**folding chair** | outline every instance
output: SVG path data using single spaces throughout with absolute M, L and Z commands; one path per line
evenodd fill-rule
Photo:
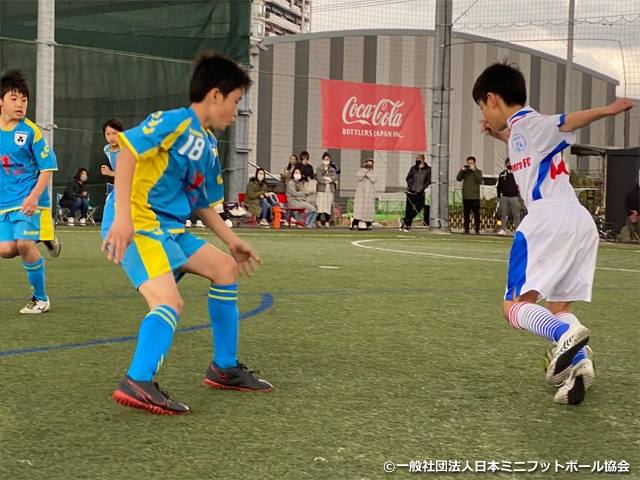
M 56 219 L 60 225 L 67 221 L 70 213 L 70 210 L 61 206 L 60 203 L 63 196 L 62 194 L 58 193 L 56 195 L 56 209 L 57 215 Z
M 89 221 L 94 225 L 92 226 L 97 226 L 96 221 L 95 223 L 94 215 L 97 209 L 97 207 L 95 207 L 91 206 L 90 195 L 89 196 L 88 194 L 86 199 L 88 204 L 87 219 Z

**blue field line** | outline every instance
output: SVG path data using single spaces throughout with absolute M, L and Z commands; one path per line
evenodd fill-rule
M 503 291 L 503 288 L 473 288 L 457 287 L 455 288 L 431 288 L 409 289 L 400 288 L 396 289 L 350 289 L 330 290 L 308 291 L 284 291 L 272 292 L 272 295 L 292 295 L 296 296 L 331 295 L 366 294 L 387 294 L 444 293 L 459 293 L 463 292 L 474 293 Z M 50 297 L 51 302 L 64 301 L 108 300 L 117 300 L 137 298 L 141 298 L 140 294 L 136 293 L 131 294 L 109 295 L 72 296 L 62 297 Z M 638 287 L 628 286 L 607 286 L 603 287 L 594 287 L 594 290 L 636 290 Z M 0 303 L 11 302 L 20 302 L 24 301 L 24 297 L 14 297 L 12 298 L 0 298 Z M 209 293 L 187 293 L 181 295 L 184 297 L 206 297 Z M 241 292 L 239 296 L 248 296 L 263 295 L 262 293 L 256 292 Z
M 44 352 L 56 350 L 63 350 L 77 348 L 112 344 L 137 340 L 137 336 L 126 336 L 109 339 L 59 345 L 55 346 L 37 347 L 25 349 L 0 352 L 0 357 L 14 356 L 23 354 Z M 274 304 L 274 299 L 272 295 L 267 293 L 261 293 L 261 304 L 254 309 L 240 315 L 239 319 L 244 320 L 253 317 L 271 308 Z M 195 326 L 177 329 L 176 333 L 190 332 L 210 328 L 210 324 Z

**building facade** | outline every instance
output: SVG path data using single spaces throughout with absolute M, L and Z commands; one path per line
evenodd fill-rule
M 251 34 L 253 38 L 259 38 L 292 34 L 306 33 L 310 31 L 310 22 L 311 0 L 254 0 L 252 8 L 252 21 Z
M 427 144 L 431 144 L 434 31 L 418 30 L 358 30 L 265 38 L 262 44 L 267 48 L 254 57 L 254 85 L 251 98 L 250 160 L 273 173 L 280 173 L 286 165 L 291 154 L 306 150 L 310 152 L 310 162 L 315 168 L 319 165 L 323 154 L 320 79 L 328 79 L 416 87 L 421 88 L 424 104 Z M 458 187 L 455 176 L 468 155 L 474 155 L 485 175 L 496 175 L 503 170 L 507 154 L 505 145 L 481 134 L 479 130 L 480 111 L 470 95 L 474 81 L 487 65 L 505 59 L 518 65 L 527 80 L 530 105 L 546 115 L 602 106 L 615 100 L 618 81 L 602 73 L 574 65 L 571 109 L 564 109 L 565 61 L 524 47 L 457 32 L 453 40 L 451 67 L 452 83 L 450 141 L 450 187 Z M 340 197 L 351 197 L 356 187 L 355 174 L 365 158 L 373 154 L 378 178 L 377 189 L 379 193 L 401 192 L 405 187 L 405 178 L 417 152 L 371 152 L 348 150 L 330 150 L 333 161 L 341 166 Z M 578 142 L 582 144 L 623 147 L 640 145 L 640 108 L 627 114 L 597 122 L 579 132 Z M 568 155 L 571 168 L 577 168 L 577 159 Z M 580 166 L 584 171 L 591 168 L 588 161 Z

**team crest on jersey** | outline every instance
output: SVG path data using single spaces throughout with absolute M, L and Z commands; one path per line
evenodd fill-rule
M 28 133 L 24 132 L 17 131 L 14 136 L 14 140 L 16 145 L 21 146 L 25 145 L 26 143 Z
M 524 137 L 520 134 L 516 134 L 511 138 L 512 145 L 516 152 L 521 153 L 525 150 L 526 146 L 526 142 Z

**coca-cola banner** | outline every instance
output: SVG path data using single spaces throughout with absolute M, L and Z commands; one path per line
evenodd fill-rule
M 330 80 L 321 80 L 322 102 L 322 138 L 323 148 L 399 151 L 426 151 L 426 132 L 422 94 L 420 88 L 381 85 Z

